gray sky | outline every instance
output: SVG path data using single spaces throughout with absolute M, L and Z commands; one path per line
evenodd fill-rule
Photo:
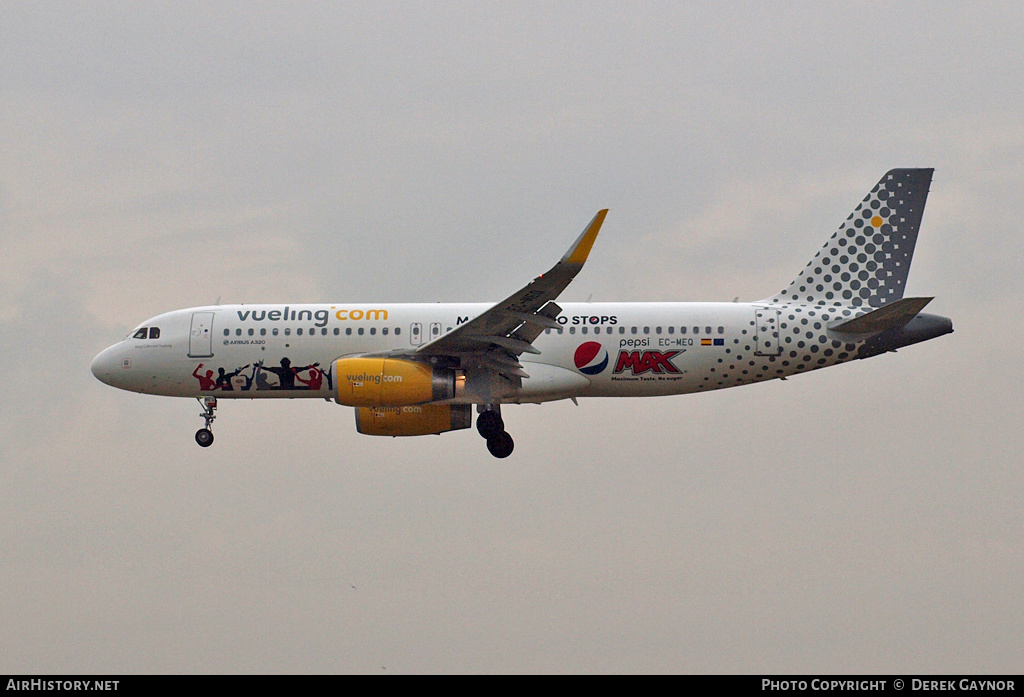
M 1018 363 L 1024 175 L 1024 20 L 1018 3 L 274 3 L 270 4 L 3 2 L 0 7 L 0 376 L 6 406 L 0 414 L 0 672 L 1019 672 L 1024 652 L 1021 371 Z M 213 302 L 487 301 L 499 299 L 550 266 L 600 207 L 612 209 L 589 263 L 563 297 L 568 300 L 753 300 L 785 286 L 885 171 L 893 167 L 936 167 L 907 294 L 938 296 L 928 310 L 952 317 L 957 333 L 900 352 L 790 379 L 703 395 L 524 406 L 504 410 L 517 450 L 507 461 L 491 459 L 474 430 L 407 440 L 357 435 L 351 410 L 319 401 L 222 402 L 212 449 L 195 446 L 196 402 L 129 394 L 102 385 L 88 373 L 91 358 L 142 320 L 163 311 Z

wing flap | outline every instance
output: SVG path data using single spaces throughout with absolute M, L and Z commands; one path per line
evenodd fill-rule
M 492 344 L 504 348 L 517 355 L 523 353 L 540 354 L 541 352 L 529 343 L 513 337 L 498 335 L 474 335 L 468 338 L 474 341 L 483 344 Z
M 536 313 L 525 318 L 523 324 L 512 333 L 513 337 L 531 344 L 545 329 L 560 329 L 561 325 L 555 319 L 561 312 L 561 307 L 553 302 L 549 302 Z

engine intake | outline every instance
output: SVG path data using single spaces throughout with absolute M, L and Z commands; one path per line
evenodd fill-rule
M 360 407 L 355 410 L 356 428 L 359 433 L 370 435 L 391 436 L 413 436 L 435 434 L 471 427 L 472 421 L 472 404 L 460 405 L 418 405 L 395 407 Z
M 336 360 L 335 367 L 337 390 L 337 402 L 343 405 L 361 407 L 407 406 L 449 399 L 455 396 L 455 378 L 454 371 L 414 361 L 380 358 L 348 358 Z

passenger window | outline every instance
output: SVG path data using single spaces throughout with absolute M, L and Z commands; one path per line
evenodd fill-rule
M 386 327 L 383 328 L 382 329 L 382 335 L 388 335 L 388 334 L 389 329 Z
M 683 334 L 687 334 L 687 327 L 684 326 L 680 328 L 680 333 Z
M 647 326 L 646 325 L 643 329 L 643 333 L 646 335 L 650 333 L 650 328 Z
M 273 336 L 277 336 L 279 332 L 278 328 L 273 328 L 272 330 L 272 334 Z
M 710 335 L 712 333 L 712 329 L 710 326 L 706 326 L 705 329 L 705 333 Z
M 223 332 L 224 337 L 225 336 L 229 336 L 230 332 L 230 330 L 226 328 L 225 328 Z
M 236 331 L 236 336 L 240 336 L 242 335 L 242 331 L 241 328 L 237 328 Z
M 253 336 L 254 334 L 254 330 L 253 328 L 249 328 L 247 333 L 248 333 L 249 336 Z
M 290 336 L 291 334 L 291 329 L 289 328 L 285 328 L 284 331 L 284 335 L 286 336 Z
M 359 329 L 358 327 L 358 333 L 361 337 L 364 333 L 364 330 L 361 326 Z
M 303 332 L 303 329 L 301 328 L 297 328 L 296 333 L 297 336 L 302 336 Z
M 587 334 L 588 332 L 588 327 L 585 326 L 581 328 L 581 333 L 583 334 Z
M 674 334 L 675 329 L 674 326 L 670 326 L 666 329 L 668 330 L 668 334 Z
M 369 332 L 371 336 L 376 334 L 376 329 L 375 327 L 371 327 L 369 331 Z
M 401 329 L 396 327 L 394 332 L 396 336 L 397 335 L 400 335 L 401 331 Z
M 133 338 L 138 339 L 147 339 L 148 329 L 146 328 L 140 328 L 133 336 Z
M 260 331 L 260 335 L 262 336 L 266 336 L 266 328 L 261 328 Z
M 632 326 L 634 327 L 631 327 L 631 334 L 635 334 L 634 335 L 638 333 L 638 330 L 636 326 Z

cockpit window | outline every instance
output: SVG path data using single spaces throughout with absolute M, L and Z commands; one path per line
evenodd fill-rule
M 137 329 L 131 336 L 132 339 L 159 339 L 160 335 L 160 329 L 157 327 L 144 328 Z

